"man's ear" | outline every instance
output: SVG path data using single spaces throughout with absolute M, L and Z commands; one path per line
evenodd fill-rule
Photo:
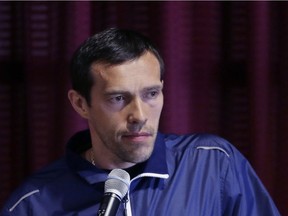
M 88 118 L 88 117 L 89 111 L 88 113 L 89 107 L 85 98 L 76 91 L 74 90 L 69 90 L 68 93 L 68 97 L 72 106 L 77 113 L 82 117 L 86 119 Z

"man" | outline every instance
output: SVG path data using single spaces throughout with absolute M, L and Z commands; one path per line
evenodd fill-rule
M 116 168 L 125 169 L 132 178 L 128 194 L 120 205 L 116 215 L 141 215 L 145 216 L 190 215 L 200 216 L 237 215 L 270 216 L 279 214 L 272 200 L 246 159 L 227 141 L 216 136 L 195 134 L 191 135 L 165 135 L 158 132 L 158 125 L 163 103 L 163 62 L 158 52 L 147 38 L 133 31 L 114 29 L 108 29 L 86 40 L 76 52 L 72 61 L 71 73 L 73 89 L 68 92 L 68 97 L 76 112 L 88 121 L 89 130 L 80 132 L 73 136 L 67 146 L 67 155 L 62 159 L 49 166 L 28 179 L 10 198 L 3 209 L 2 215 L 96 215 L 104 192 L 103 186 L 109 172 Z

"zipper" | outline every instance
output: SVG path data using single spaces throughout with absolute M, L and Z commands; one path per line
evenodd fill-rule
M 124 216 L 128 216 L 127 204 L 129 201 L 129 191 L 128 191 L 126 196 L 124 197 L 122 203 L 123 201 L 124 209 Z
M 132 216 L 132 211 L 130 199 L 130 191 L 129 189 L 126 196 L 125 196 L 124 211 L 125 216 Z

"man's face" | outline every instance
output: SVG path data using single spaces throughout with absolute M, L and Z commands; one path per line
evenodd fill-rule
M 94 84 L 91 90 L 91 105 L 88 112 L 88 123 L 90 128 L 95 159 L 106 163 L 103 168 L 126 168 L 138 163 L 145 161 L 149 158 L 153 150 L 161 112 L 163 105 L 163 92 L 162 94 L 163 83 L 160 79 L 160 68 L 159 63 L 155 56 L 148 52 L 138 59 L 114 66 L 108 66 L 104 64 L 96 63 L 92 65 L 92 74 L 94 78 Z

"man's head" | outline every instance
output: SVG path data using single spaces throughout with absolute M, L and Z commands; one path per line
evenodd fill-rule
M 71 74 L 72 88 L 81 94 L 90 105 L 90 91 L 94 82 L 90 72 L 92 63 L 101 63 L 109 65 L 118 65 L 124 62 L 134 60 L 140 57 L 146 52 L 151 52 L 156 57 L 159 62 L 160 66 L 161 75 L 160 79 L 163 80 L 164 66 L 162 58 L 157 50 L 148 38 L 134 31 L 121 29 L 112 28 L 101 32 L 87 39 L 78 49 L 73 56 L 71 64 Z
M 94 36 L 86 41 L 76 52 L 73 59 L 72 66 L 72 70 L 73 90 L 69 91 L 68 96 L 73 107 L 83 118 L 87 119 L 90 130 L 92 142 L 93 155 L 96 165 L 100 168 L 108 169 L 119 168 L 127 168 L 147 160 L 150 156 L 153 150 L 158 128 L 159 121 L 163 105 L 163 92 L 162 94 L 163 82 L 162 78 L 163 70 L 163 63 L 161 58 L 157 51 L 147 39 L 135 32 L 124 30 L 110 29 Z

